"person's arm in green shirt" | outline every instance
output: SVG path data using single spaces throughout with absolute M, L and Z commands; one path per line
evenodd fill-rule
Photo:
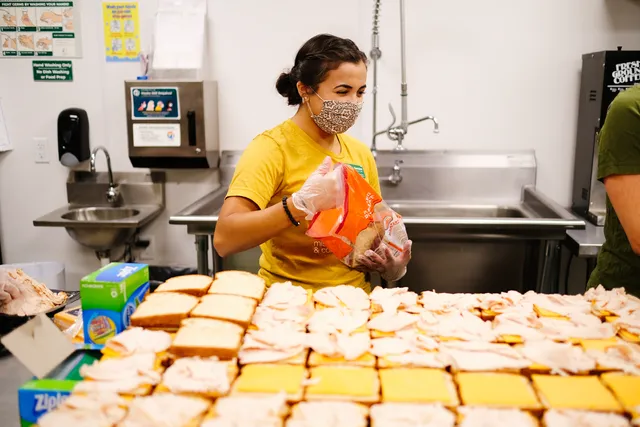
M 632 88 L 619 95 L 611 105 L 600 139 L 599 169 L 598 178 L 604 182 L 608 196 L 634 252 L 640 256 L 640 88 Z

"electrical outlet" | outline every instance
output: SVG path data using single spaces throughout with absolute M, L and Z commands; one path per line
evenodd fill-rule
M 50 163 L 49 149 L 48 144 L 48 138 L 44 137 L 33 137 L 34 147 L 35 163 L 46 164 Z
M 149 242 L 149 245 L 145 248 L 141 249 L 139 256 L 140 261 L 153 261 L 155 258 L 155 241 L 153 237 L 143 237 L 139 240 L 144 240 Z

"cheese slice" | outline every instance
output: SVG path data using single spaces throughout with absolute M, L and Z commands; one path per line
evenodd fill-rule
M 599 380 L 597 376 L 575 376 L 569 377 L 545 375 L 532 375 L 532 381 L 540 396 L 543 403 L 546 408 L 558 409 L 577 409 L 599 411 L 622 412 L 622 408 L 613 395 Z
M 347 400 L 357 402 L 375 402 L 379 401 L 379 381 L 377 372 L 374 368 L 364 367 L 324 366 L 310 368 L 311 377 L 305 394 L 307 400 L 325 400 L 329 399 L 340 400 Z
M 463 405 L 472 406 L 499 407 L 504 408 L 516 408 L 530 410 L 536 410 L 542 408 L 533 389 L 527 379 L 523 376 L 515 374 L 501 373 L 460 373 L 456 375 L 456 381 L 458 384 Z
M 307 372 L 304 366 L 279 364 L 256 364 L 243 367 L 240 375 L 235 382 L 232 391 L 232 395 L 241 395 L 245 393 L 254 394 L 273 394 L 281 392 L 286 393 L 289 401 L 297 401 L 301 400 L 303 388 L 303 382 L 307 376 Z
M 635 407 L 640 406 L 640 377 L 636 376 L 626 375 L 618 373 L 606 373 L 601 376 L 601 379 L 604 384 L 609 387 L 623 407 L 628 411 L 632 411 Z
M 455 386 L 450 374 L 442 370 L 437 369 L 417 368 L 392 368 L 379 371 L 382 391 L 382 402 L 389 402 L 426 403 L 440 403 L 448 407 L 455 407 L 459 404 Z
M 593 350 L 604 351 L 608 348 L 615 345 L 620 342 L 618 338 L 613 337 L 608 339 L 582 339 L 577 342 L 584 350 Z
M 376 357 L 369 353 L 366 353 L 353 360 L 346 360 L 343 356 L 332 357 L 323 355 L 312 350 L 309 357 L 308 364 L 311 367 L 330 365 L 338 365 L 355 366 L 374 367 L 376 363 Z

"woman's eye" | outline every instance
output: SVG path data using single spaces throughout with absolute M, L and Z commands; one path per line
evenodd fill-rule
M 366 93 L 367 92 L 363 91 L 358 93 L 358 97 L 361 97 L 365 95 Z
M 348 94 L 348 91 L 338 91 L 337 94 L 344 95 Z

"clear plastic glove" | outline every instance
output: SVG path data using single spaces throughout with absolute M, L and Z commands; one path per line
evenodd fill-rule
M 368 271 L 375 271 L 380 273 L 382 278 L 388 282 L 398 282 L 406 273 L 408 264 L 411 258 L 411 252 L 412 242 L 408 239 L 404 245 L 402 253 L 397 258 L 393 255 L 387 245 L 382 243 L 375 252 L 372 250 L 368 250 L 358 258 L 359 265 Z
M 11 300 L 19 298 L 21 294 L 19 288 L 15 285 L 6 281 L 0 281 L 0 305 L 5 304 L 11 301 Z
M 332 173 L 333 165 L 332 161 L 330 157 L 326 157 L 321 165 L 308 178 L 300 190 L 292 195 L 291 199 L 295 207 L 299 210 L 307 214 L 307 220 L 314 216 L 316 213 L 335 208 L 341 201 L 341 193 L 339 190 L 339 183 L 336 175 Z

